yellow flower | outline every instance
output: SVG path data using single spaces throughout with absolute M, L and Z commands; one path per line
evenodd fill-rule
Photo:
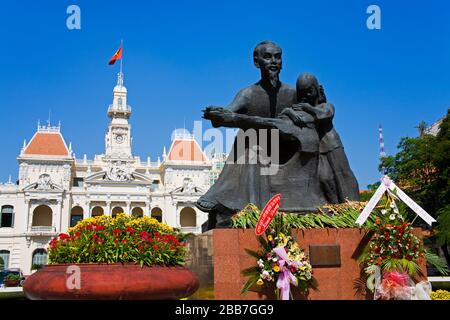
M 279 272 L 280 271 L 280 267 L 277 265 L 276 265 L 272 268 L 274 272 Z
M 270 235 L 266 238 L 270 241 L 274 240 L 273 239 L 272 235 Z
M 260 286 L 264 284 L 262 283 L 264 283 L 262 279 L 260 279 L 262 278 L 258 279 L 257 283 L 256 281 L 257 285 L 259 285 Z
M 289 239 L 282 233 L 281 232 L 278 236 L 278 237 L 281 241 L 282 242 L 278 242 L 283 246 L 286 246 Z

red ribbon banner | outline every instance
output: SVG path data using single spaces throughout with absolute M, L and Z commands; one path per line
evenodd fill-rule
M 261 235 L 267 228 L 270 223 L 273 219 L 275 215 L 278 212 L 280 205 L 281 196 L 279 193 L 270 199 L 264 208 L 261 213 L 257 224 L 255 230 L 256 235 Z

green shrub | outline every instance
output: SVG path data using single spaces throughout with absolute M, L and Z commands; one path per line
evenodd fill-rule
M 4 279 L 10 281 L 20 281 L 21 279 L 20 275 L 16 274 L 10 273 L 6 275 Z

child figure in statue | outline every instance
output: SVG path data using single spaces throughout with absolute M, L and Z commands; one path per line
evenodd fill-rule
M 334 128 L 332 120 L 334 116 L 335 110 L 333 105 L 327 102 L 323 88 L 318 82 L 315 76 L 309 73 L 303 73 L 299 77 L 296 83 L 297 103 L 290 108 L 283 109 L 282 114 L 287 116 L 299 127 L 305 126 L 309 119 L 304 119 L 304 111 L 314 118 L 320 141 L 319 146 L 319 178 L 322 188 L 329 203 L 344 203 L 346 200 L 355 201 L 359 200 L 359 190 L 357 181 L 349 165 L 344 149 L 343 145 L 338 134 Z

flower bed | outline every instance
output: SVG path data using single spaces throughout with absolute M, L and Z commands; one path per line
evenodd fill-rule
M 50 241 L 49 263 L 106 263 L 129 262 L 148 266 L 159 265 L 174 266 L 183 264 L 186 256 L 186 250 L 183 235 L 165 224 L 160 223 L 155 219 L 148 217 L 137 218 L 120 213 L 116 217 L 104 216 L 89 218 L 81 221 L 74 227 L 70 229 L 67 234 L 63 233 Z
M 450 292 L 446 290 L 437 290 L 431 293 L 431 299 L 434 300 L 450 300 Z

